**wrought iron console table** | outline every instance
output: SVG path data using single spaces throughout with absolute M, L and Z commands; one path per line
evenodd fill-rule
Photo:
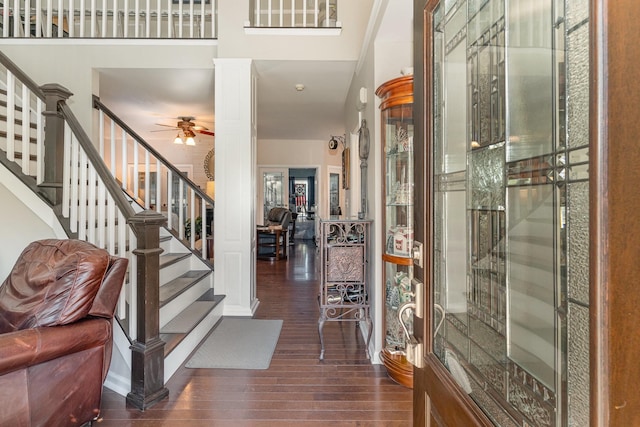
M 320 360 L 324 359 L 324 351 L 323 328 L 326 321 L 353 321 L 358 326 L 360 321 L 365 321 L 367 326 L 366 353 L 369 358 L 369 344 L 372 332 L 372 323 L 370 315 L 369 298 L 369 282 L 368 277 L 370 220 L 345 219 L 343 220 L 320 220 L 319 252 L 320 260 L 321 277 L 319 297 L 320 315 L 318 323 L 321 346 Z

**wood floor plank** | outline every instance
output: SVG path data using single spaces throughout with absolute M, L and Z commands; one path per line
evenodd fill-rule
M 168 398 L 144 412 L 126 407 L 125 398 L 105 388 L 99 427 L 126 426 L 145 427 L 170 426 L 299 427 L 331 426 L 335 427 L 362 426 L 411 427 L 412 407 L 412 391 L 390 380 L 382 365 L 372 365 L 366 357 L 364 341 L 354 322 L 327 322 L 324 327 L 325 360 L 319 361 L 318 309 L 317 298 L 319 285 L 315 263 L 315 246 L 310 241 L 299 241 L 291 247 L 288 261 L 257 261 L 257 295 L 260 302 L 255 319 L 283 319 L 282 331 L 269 368 L 264 370 L 199 369 L 180 368 L 167 384 L 170 393 Z

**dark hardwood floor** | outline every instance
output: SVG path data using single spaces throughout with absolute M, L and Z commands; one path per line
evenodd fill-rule
M 102 406 L 102 419 L 93 426 L 335 426 L 410 426 L 412 414 L 412 391 L 389 380 L 383 365 L 372 365 L 365 355 L 363 339 L 351 322 L 326 322 L 324 330 L 326 352 L 324 362 L 318 359 L 320 348 L 317 323 L 319 313 L 317 304 L 318 280 L 315 262 L 315 247 L 308 241 L 297 241 L 295 246 L 290 247 L 289 259 L 285 261 L 257 261 L 257 295 L 261 302 L 254 318 L 283 320 L 283 327 L 269 369 L 265 370 L 193 369 L 181 367 L 166 385 L 170 393 L 168 398 L 145 412 L 127 408 L 123 397 L 105 388 Z

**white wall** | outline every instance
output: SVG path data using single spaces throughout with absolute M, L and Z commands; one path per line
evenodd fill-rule
M 50 208 L 37 196 L 10 172 L 5 167 L 0 165 L 0 199 L 5 207 L 10 208 L 0 209 L 0 257 L 0 283 L 5 280 L 23 249 L 32 241 L 51 238 L 66 238 L 65 233 Z
M 357 67 L 345 105 L 345 128 L 351 130 L 359 127 L 360 118 L 365 118 L 370 134 L 370 152 L 368 160 L 367 182 L 368 194 L 369 218 L 374 220 L 372 229 L 371 250 L 371 299 L 374 327 L 372 342 L 373 362 L 380 363 L 379 354 L 383 344 L 384 329 L 382 323 L 384 307 L 384 279 L 382 275 L 382 238 L 384 226 L 381 222 L 382 216 L 382 196 L 381 191 L 383 178 L 379 172 L 382 168 L 382 153 L 380 132 L 381 124 L 379 105 L 380 101 L 375 94 L 376 89 L 386 81 L 401 76 L 401 69 L 413 66 L 413 0 L 380 0 L 375 2 L 372 12 L 374 25 L 366 36 L 368 41 Z M 360 112 L 355 108 L 358 103 L 359 93 L 362 87 L 366 88 L 368 101 L 364 109 Z M 353 154 L 358 152 L 358 147 L 352 147 Z

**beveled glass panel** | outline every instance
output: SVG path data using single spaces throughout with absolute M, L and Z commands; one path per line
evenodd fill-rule
M 507 258 L 508 316 L 508 351 L 509 357 L 550 388 L 555 390 L 555 288 L 554 271 L 555 263 L 553 247 L 555 231 L 554 226 L 554 185 L 534 185 L 536 186 L 510 187 L 507 192 Z
M 465 44 L 461 43 L 445 56 L 444 71 L 444 79 L 447 83 L 444 87 L 444 98 L 448 102 L 444 103 L 445 112 L 444 121 L 444 172 L 451 172 L 464 169 L 466 165 L 466 150 L 467 146 L 466 127 L 466 73 L 467 69 Z M 459 8 L 459 13 L 464 10 Z
M 551 0 L 509 0 L 508 21 L 507 68 L 508 130 L 507 153 L 507 162 L 533 157 L 552 152 L 553 147 L 553 111 L 554 101 L 553 72 L 552 25 Z

